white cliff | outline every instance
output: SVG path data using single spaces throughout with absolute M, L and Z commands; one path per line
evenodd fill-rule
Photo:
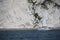
M 27 0 L 0 0 L 0 28 L 19 28 L 17 29 L 22 28 L 33 28 L 34 24 L 33 25 L 34 18 L 32 14 L 30 8 L 29 10 L 29 6 L 31 6 L 31 4 L 29 4 Z M 47 10 L 40 8 L 40 6 L 37 6 L 36 11 L 39 15 L 40 16 L 42 17 L 42 14 L 45 13 L 45 17 L 47 24 L 46 22 L 47 27 L 55 28 L 60 27 L 60 9 L 54 8 L 53 9 L 53 4 L 47 6 L 50 8 Z M 42 27 L 42 20 L 41 20 L 38 25 L 40 25 L 36 27 L 38 28 L 39 27 Z M 56 0 L 58 1 L 54 1 L 57 2 L 59 5 L 60 3 L 59 4 L 60 1 Z M 41 2 L 43 1 L 45 0 L 41 0 Z M 37 1 L 39 2 L 40 0 Z

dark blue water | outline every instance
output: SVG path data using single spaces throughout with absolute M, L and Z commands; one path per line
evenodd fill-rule
M 0 30 L 0 40 L 60 40 L 60 30 L 52 30 L 48 31 L 44 30 L 46 31 L 42 30 L 37 31 L 39 30 Z

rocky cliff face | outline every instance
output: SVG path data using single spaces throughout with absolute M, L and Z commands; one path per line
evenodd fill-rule
M 31 4 L 29 4 L 27 0 L 0 0 L 0 28 L 33 28 L 34 24 L 33 25 L 34 19 L 34 18 L 31 11 L 33 11 L 29 8 L 31 8 Z M 53 9 L 53 4 L 47 6 L 50 8 L 47 10 L 40 8 L 40 6 L 38 6 L 36 7 L 36 11 L 39 15 L 40 16 L 42 17 L 43 12 L 45 15 L 45 16 L 47 23 L 47 27 L 54 27 L 52 28 L 60 27 L 60 12 L 59 14 L 60 10 L 60 9 L 59 9 L 55 7 Z M 42 21 L 43 20 L 39 21 L 39 23 L 37 27 L 42 27 Z M 59 1 L 60 3 L 60 1 L 56 0 L 55 2 L 59 4 L 60 5 Z M 45 0 L 38 0 L 37 2 L 41 1 L 42 2 Z
M 33 23 L 32 25 L 33 16 L 31 16 L 31 12 L 29 10 L 27 0 L 1 0 L 0 5 L 0 16 L 1 14 L 0 19 L 0 27 L 3 28 L 1 27 L 6 28 L 23 28 L 26 27 L 24 28 L 28 27 L 26 28 L 32 27 Z

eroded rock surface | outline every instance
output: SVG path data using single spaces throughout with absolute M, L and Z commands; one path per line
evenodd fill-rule
M 27 0 L 0 0 L 0 28 L 33 28 L 33 24 L 34 26 L 33 22 L 34 18 L 31 12 L 31 10 L 29 10 L 29 7 L 30 5 Z M 54 5 L 52 4 L 47 6 L 50 8 L 48 10 L 42 9 L 41 10 L 40 6 L 37 6 L 36 11 L 41 17 L 43 12 L 44 13 L 45 13 L 47 23 L 47 27 L 51 27 L 55 28 L 56 27 L 60 27 L 60 12 L 59 14 L 60 10 L 60 9 L 55 8 L 51 7 Z M 41 22 L 38 24 L 40 28 L 41 26 L 42 28 L 42 23 Z M 60 5 L 59 1 L 60 2 L 59 0 L 58 0 L 54 1 L 56 2 Z M 37 1 L 39 2 L 40 0 Z M 42 21 L 42 20 L 41 19 L 41 21 Z

